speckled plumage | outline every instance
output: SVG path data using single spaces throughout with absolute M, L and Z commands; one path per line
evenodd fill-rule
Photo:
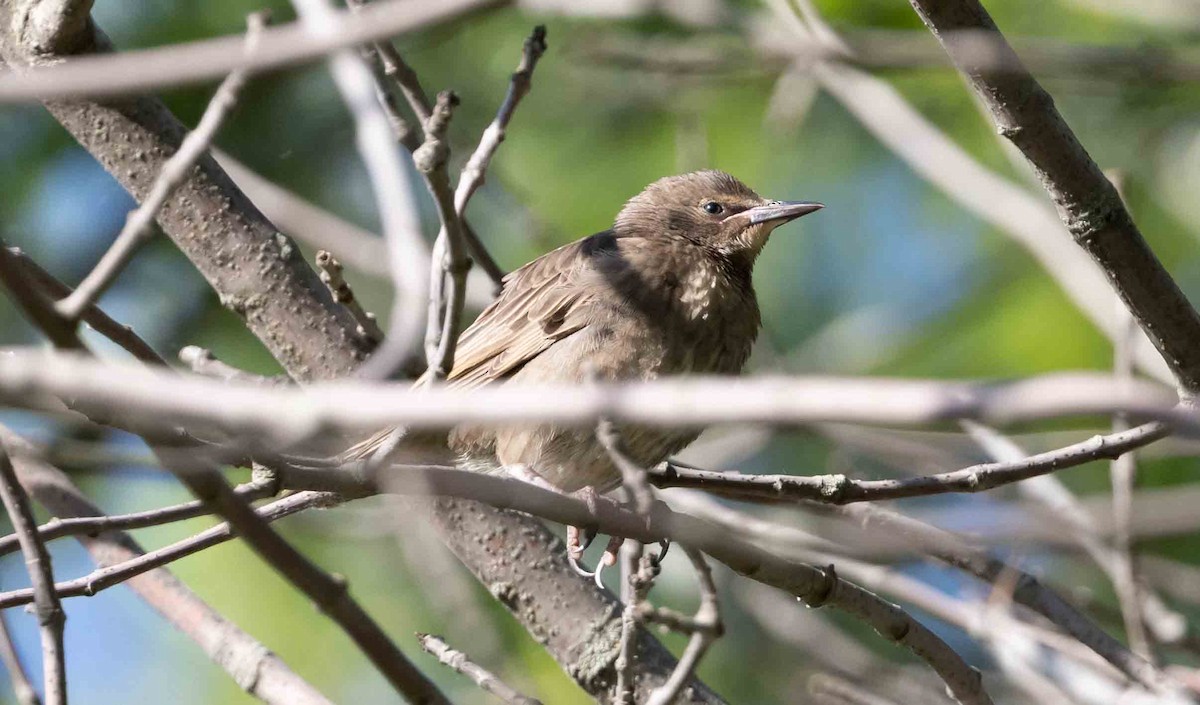
M 462 335 L 448 384 L 466 388 L 489 384 L 584 383 L 589 375 L 605 381 L 646 380 L 678 374 L 737 374 L 748 359 L 761 321 L 751 281 L 752 266 L 771 229 L 789 218 L 751 224 L 748 211 L 772 204 L 726 173 L 707 171 L 660 179 L 627 203 L 613 228 L 558 248 L 508 275 L 500 295 Z M 617 483 L 620 474 L 596 439 L 593 429 L 541 425 L 492 428 L 461 426 L 451 432 L 448 445 L 465 465 L 483 470 L 519 465 L 565 492 L 589 486 L 602 491 Z M 630 456 L 643 465 L 654 465 L 694 441 L 700 429 L 619 428 Z M 362 455 L 378 445 L 374 439 L 356 449 Z M 713 202 L 721 206 L 721 214 L 705 212 Z

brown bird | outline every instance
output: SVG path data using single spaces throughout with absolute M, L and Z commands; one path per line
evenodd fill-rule
M 820 203 L 771 201 L 761 197 L 737 179 L 720 171 L 702 171 L 659 179 L 626 203 L 612 228 L 558 248 L 506 276 L 502 293 L 461 336 L 448 384 L 464 389 L 490 384 L 581 384 L 593 379 L 604 381 L 650 380 L 673 374 L 738 374 L 749 356 L 761 322 L 751 276 L 756 259 L 774 228 L 823 207 Z M 495 427 L 461 426 L 452 430 L 448 442 L 460 465 L 485 472 L 501 470 L 569 492 L 589 487 L 601 493 L 619 484 L 621 475 L 591 428 L 544 426 Z M 627 454 L 640 465 L 653 466 L 691 443 L 700 431 L 627 426 L 618 428 Z M 350 452 L 353 457 L 368 457 L 383 443 L 386 433 L 365 441 Z

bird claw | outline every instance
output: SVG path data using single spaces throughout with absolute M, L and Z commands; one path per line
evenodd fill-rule
M 611 537 L 594 572 L 587 570 L 581 563 L 582 554 L 594 540 L 597 534 L 595 529 L 582 529 L 572 526 L 567 526 L 567 539 L 568 561 L 574 571 L 580 576 L 593 579 L 598 587 L 603 588 L 602 574 L 605 568 L 617 564 L 617 554 L 624 539 L 619 537 Z
M 659 552 L 654 561 L 656 565 L 661 565 L 667 554 L 671 546 L 671 541 L 668 539 L 663 539 L 658 542 L 659 548 Z

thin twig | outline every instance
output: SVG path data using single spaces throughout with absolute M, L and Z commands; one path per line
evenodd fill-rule
M 92 305 L 83 314 L 82 320 L 99 333 L 138 359 L 148 364 L 167 366 L 167 362 L 143 339 L 134 332 L 130 326 L 118 323 L 97 306 Z M 20 249 L 15 247 L 7 247 L 8 254 L 15 265 L 24 269 L 28 281 L 39 286 L 43 295 L 50 300 L 58 300 L 70 295 L 72 289 L 44 269 Z M 6 247 L 1 239 L 0 247 Z
M 644 515 L 649 512 L 653 502 L 653 494 L 649 484 L 647 470 L 631 459 L 625 451 L 623 444 L 614 424 L 609 419 L 602 419 L 597 426 L 596 436 L 621 474 L 623 485 L 632 498 L 636 511 Z
M 415 167 L 422 175 L 435 202 L 441 224 L 441 230 L 434 245 L 430 266 L 430 288 L 424 345 L 429 374 L 434 379 L 445 379 L 453 364 L 465 295 L 466 276 L 471 265 L 466 253 L 460 219 L 454 207 L 454 198 L 448 175 L 449 146 L 447 132 L 458 98 L 452 91 L 442 91 L 425 126 L 425 141 L 413 155 Z M 397 360 L 384 358 L 387 345 L 378 357 L 393 365 Z
M 0 614 L 0 659 L 3 663 L 7 672 L 14 691 L 14 695 L 19 705 L 42 705 L 41 699 L 32 685 L 27 673 L 21 664 L 6 623 L 5 615 Z
M 505 137 L 507 128 L 519 103 L 531 89 L 533 72 L 539 60 L 548 48 L 545 27 L 538 24 L 524 43 L 522 57 L 516 70 L 511 77 L 508 91 L 495 117 L 484 132 L 477 147 L 462 170 L 454 197 L 454 205 L 459 217 L 463 218 L 470 199 L 483 183 L 488 166 Z M 497 286 L 501 285 L 502 273 L 471 228 L 463 228 L 466 244 L 472 257 L 489 275 Z
M 227 523 L 222 523 L 156 550 L 130 557 L 118 563 L 99 568 L 82 577 L 60 582 L 55 585 L 55 593 L 62 598 L 91 597 L 107 589 L 127 582 L 147 572 L 238 537 Z M 306 491 L 293 494 L 255 509 L 264 522 L 272 522 L 310 508 L 329 506 L 338 502 L 331 494 Z M 34 595 L 31 588 L 0 592 L 0 609 L 32 603 Z
M 346 579 L 328 574 L 281 537 L 245 500 L 234 492 L 217 467 L 198 460 L 192 453 L 162 446 L 152 447 L 160 460 L 193 494 L 224 519 L 246 544 L 296 587 L 314 601 L 318 608 L 336 622 L 398 692 L 412 701 L 433 705 L 450 703 L 432 682 L 404 656 L 383 630 L 350 595 Z
M 418 206 L 387 115 L 376 99 L 374 77 L 370 68 L 356 52 L 346 49 L 333 54 L 329 61 L 329 69 L 335 83 L 354 119 L 356 147 L 368 172 L 388 249 L 394 295 L 387 340 L 362 369 L 364 375 L 381 366 L 375 360 L 385 355 L 394 355 L 399 364 L 387 370 L 385 376 L 389 376 L 401 368 L 413 351 L 419 349 L 423 317 L 423 303 L 427 294 L 428 278 L 426 267 L 429 251 L 422 236 Z M 338 34 L 346 19 L 328 0 L 293 0 L 293 4 L 312 38 L 326 38 Z
M 28 498 L 19 483 L 7 451 L 0 445 L 0 496 L 19 541 L 30 579 L 41 634 L 45 705 L 65 705 L 67 701 L 64 638 L 65 614 L 54 588 L 55 584 L 50 556 L 36 530 L 36 523 Z
M 415 71 L 405 62 L 389 39 L 383 39 L 372 43 L 371 47 L 374 53 L 373 59 L 378 62 L 380 71 L 388 80 L 400 89 L 417 120 L 423 129 L 433 112 L 433 104 L 429 99 Z M 366 0 L 348 0 L 347 5 L 354 12 L 359 12 L 368 4 Z M 415 149 L 419 141 L 410 150 Z
M 747 500 L 788 501 L 813 501 L 832 504 L 887 500 L 947 493 L 975 493 L 1097 460 L 1114 458 L 1168 436 L 1171 429 L 1163 423 L 1151 422 L 1129 430 L 1106 435 L 1098 435 L 1076 444 L 1007 462 L 984 463 L 949 472 L 899 479 L 877 480 L 860 480 L 841 475 L 802 476 L 786 475 L 745 475 L 696 469 L 674 462 L 649 470 L 649 481 L 658 488 L 685 487 L 698 489 Z
M 676 697 L 690 678 L 712 642 L 721 636 L 723 632 L 716 589 L 710 568 L 701 553 L 685 544 L 683 548 L 696 573 L 700 594 L 700 604 L 690 624 L 691 636 L 683 654 L 667 682 L 653 693 L 646 705 L 668 705 L 674 702 Z
M 330 701 L 290 669 L 279 657 L 199 598 L 165 568 L 157 568 L 127 580 L 125 584 L 171 625 L 187 636 L 218 666 L 225 670 L 242 690 L 271 705 L 330 705 Z M 71 481 L 61 470 L 42 461 L 35 448 L 21 437 L 0 425 L 0 440 L 13 454 L 12 459 L 20 481 L 35 500 L 57 516 L 66 518 L 98 516 L 103 513 Z M 76 536 L 100 570 L 144 555 L 144 551 L 127 533 L 112 531 L 93 536 Z
M 195 129 L 184 138 L 178 150 L 164 165 L 150 190 L 137 209 L 130 213 L 123 228 L 110 248 L 74 291 L 55 304 L 56 311 L 69 322 L 77 321 L 112 283 L 136 253 L 154 234 L 152 227 L 159 210 L 179 185 L 188 177 L 192 168 L 205 152 L 228 115 L 236 104 L 239 93 L 247 80 L 248 72 L 243 68 L 232 71 L 220 85 L 210 101 Z M 248 19 L 248 27 L 243 54 L 248 57 L 255 51 L 265 20 L 263 13 L 252 13 Z
M 343 270 L 341 263 L 328 250 L 319 250 L 316 255 L 316 264 L 320 271 L 321 280 L 328 288 L 336 301 L 346 307 L 357 323 L 360 333 L 371 342 L 377 345 L 384 339 L 384 333 L 379 327 L 374 315 L 365 311 L 342 274 Z
M 414 71 L 405 63 L 388 39 L 363 45 L 359 49 L 363 58 L 372 68 L 375 75 L 376 95 L 387 116 L 397 141 L 412 152 L 421 144 L 420 128 L 415 129 L 400 112 L 393 85 L 399 89 L 414 112 L 418 124 L 423 125 L 429 114 L 429 102 Z M 354 13 L 361 11 L 367 4 L 366 0 L 347 0 L 346 5 Z M 399 68 L 401 64 L 408 73 L 401 76 Z M 400 80 L 412 80 L 406 85 L 401 85 Z M 388 51 L 388 57 L 383 56 Z
M 423 132 L 425 125 L 433 112 L 434 105 L 429 99 L 415 71 L 405 61 L 389 40 L 375 43 L 366 50 L 367 58 L 376 72 L 377 95 L 391 122 L 396 139 L 411 152 L 415 152 L 424 141 L 399 113 L 392 87 L 396 87 L 404 96 Z M 466 244 L 472 258 L 491 279 L 497 294 L 503 282 L 504 272 L 483 245 L 471 226 L 464 217 L 463 208 L 456 208 Z M 349 0 L 348 4 L 355 12 L 366 6 L 365 0 Z
M 1114 459 L 1109 467 L 1112 491 L 1114 533 L 1112 554 L 1115 565 L 1110 573 L 1118 599 L 1128 642 L 1132 651 L 1150 660 L 1155 660 L 1155 654 L 1148 634 L 1142 606 L 1146 600 L 1137 573 L 1131 535 L 1133 493 L 1136 489 L 1138 471 L 1136 454 L 1131 452 Z M 1114 302 L 1120 329 L 1125 329 L 1113 343 L 1113 370 L 1118 379 L 1129 380 L 1133 378 L 1133 352 L 1138 329 L 1136 321 L 1118 298 Z M 1128 209 L 1125 193 L 1125 174 L 1110 171 L 1107 175 Z M 1113 432 L 1119 432 L 1128 429 L 1129 421 L 1122 413 L 1113 416 Z
M 209 510 L 198 499 L 187 502 L 146 511 L 117 515 L 104 515 L 92 517 L 79 517 L 55 518 L 37 528 L 37 533 L 42 541 L 49 541 L 67 536 L 94 536 L 107 531 L 139 529 L 181 521 L 209 514 Z M 236 487 L 235 491 L 248 502 L 271 496 L 277 491 L 274 483 L 253 481 Z M 19 548 L 19 537 L 16 533 L 0 537 L 0 556 L 11 553 Z
M 509 705 L 541 705 L 540 701 L 523 695 L 506 684 L 493 674 L 470 660 L 463 652 L 453 649 L 439 637 L 419 632 L 417 637 L 423 649 L 438 659 L 442 664 L 467 677 L 483 690 L 493 695 Z
M 634 680 L 637 640 L 637 630 L 639 622 L 639 611 L 661 570 L 655 555 L 644 553 L 644 545 L 638 541 L 634 541 L 630 560 L 638 568 L 627 577 L 631 599 L 625 603 L 621 620 L 621 631 L 618 654 L 614 666 L 617 678 L 614 700 L 618 705 L 634 705 L 634 697 L 635 685 Z
M 285 376 L 266 376 L 254 374 L 234 367 L 220 360 L 208 349 L 191 345 L 181 348 L 178 354 L 179 360 L 190 368 L 194 373 L 227 381 L 267 386 L 287 385 L 291 381 Z

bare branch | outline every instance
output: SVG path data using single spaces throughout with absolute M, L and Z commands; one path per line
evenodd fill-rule
M 319 207 L 257 173 L 231 156 L 213 147 L 210 151 L 220 165 L 263 213 L 286 234 L 317 249 L 325 249 L 335 253 L 342 262 L 363 273 L 378 277 L 387 277 L 389 273 L 387 246 L 380 237 Z
M 179 360 L 190 368 L 195 373 L 227 381 L 234 381 L 265 386 L 275 386 L 289 384 L 287 376 L 276 376 L 268 377 L 247 372 L 231 366 L 218 359 L 210 350 L 196 346 L 186 346 L 178 352 Z
M 392 466 L 382 470 L 378 480 L 387 491 L 418 496 L 435 495 L 469 498 L 499 507 L 526 512 L 570 526 L 593 527 L 610 535 L 623 536 L 645 543 L 668 539 L 684 543 L 722 562 L 744 576 L 786 591 L 813 606 L 833 605 L 865 621 L 886 638 L 908 648 L 937 672 L 954 694 L 964 705 L 981 705 L 993 702 L 983 690 L 979 673 L 964 662 L 949 646 L 908 614 L 870 592 L 837 577 L 834 571 L 787 559 L 744 540 L 725 527 L 670 510 L 666 505 L 656 502 L 647 518 L 602 497 L 590 502 L 508 478 L 446 468 L 422 466 Z M 373 486 L 376 478 L 367 478 Z
M 336 301 L 346 307 L 357 323 L 361 334 L 377 346 L 384 338 L 384 333 L 379 327 L 373 314 L 366 312 L 356 298 L 353 291 L 343 276 L 341 263 L 328 250 L 318 250 L 316 257 L 316 263 L 321 272 L 321 280 L 328 288 Z
M 370 177 L 388 251 L 394 292 L 388 341 L 376 355 L 390 349 L 395 351 L 399 360 L 405 360 L 418 347 L 423 318 L 422 306 L 429 284 L 425 268 L 429 252 L 421 233 L 418 207 L 387 116 L 375 97 L 375 82 L 371 69 L 353 50 L 345 49 L 334 54 L 329 61 L 330 72 L 355 121 L 356 146 Z M 327 0 L 292 0 L 311 37 L 328 37 L 336 34 L 346 17 Z
M 1093 621 L 1052 590 L 1044 586 L 1032 575 L 992 557 L 985 550 L 972 546 L 953 534 L 873 504 L 858 504 L 835 509 L 837 513 L 855 518 L 865 528 L 873 528 L 894 539 L 909 541 L 918 549 L 989 583 L 1007 581 L 1012 585 L 1011 594 L 1013 600 L 1044 616 L 1132 679 L 1156 691 L 1163 692 L 1173 688 L 1166 676 L 1149 662 L 1132 652 L 1102 629 Z
M 200 501 L 196 500 L 156 509 L 120 515 L 104 515 L 92 517 L 81 517 L 55 518 L 37 528 L 37 534 L 42 541 L 48 541 L 67 536 L 94 536 L 102 533 L 150 527 L 189 519 L 210 513 Z M 235 492 L 249 502 L 271 496 L 277 492 L 273 482 L 253 481 L 235 488 Z M 19 548 L 19 535 L 12 534 L 0 538 L 0 556 L 9 554 Z
M 15 407 L 37 410 L 60 407 L 47 398 L 72 398 L 76 407 L 107 409 L 119 404 L 125 416 L 155 426 L 185 425 L 195 432 L 217 428 L 249 446 L 271 451 L 316 434 L 352 433 L 399 426 L 426 429 L 448 428 L 463 423 L 494 424 L 547 423 L 587 428 L 606 416 L 615 422 L 680 427 L 742 422 L 788 425 L 830 421 L 908 426 L 935 424 L 958 418 L 973 418 L 999 424 L 1124 411 L 1134 417 L 1164 420 L 1179 433 L 1200 433 L 1198 412 L 1175 403 L 1175 394 L 1158 385 L 1138 380 L 1122 384 L 1104 375 L 1080 373 L 1048 375 L 1010 382 L 982 383 L 931 380 L 804 377 L 694 378 L 581 386 L 547 385 L 522 386 L 500 385 L 469 390 L 444 388 L 412 389 L 407 384 L 327 383 L 302 388 L 261 386 L 165 372 L 118 362 L 102 363 L 69 355 L 12 350 L 0 367 L 0 400 Z M 1101 437 L 1073 447 L 1074 453 L 1144 440 L 1158 431 L 1141 426 L 1116 438 Z
M 262 644 L 214 611 L 163 567 L 130 579 L 126 584 L 169 622 L 190 638 L 246 692 L 272 705 L 331 705 L 327 699 L 292 671 Z M 56 468 L 37 459 L 33 448 L 18 436 L 0 425 L 0 441 L 13 452 L 12 459 L 19 479 L 35 500 L 61 518 L 99 516 L 103 513 L 82 494 L 66 475 Z M 100 569 L 135 559 L 146 554 L 126 533 L 106 532 L 95 536 L 76 536 Z M 22 604 L 33 601 L 30 593 Z
M 65 614 L 56 591 L 50 555 L 36 531 L 36 523 L 28 498 L 20 485 L 7 451 L 0 445 L 0 496 L 18 539 L 30 579 L 41 634 L 45 703 L 49 705 L 65 705 L 67 701 L 64 637 Z
M 41 699 L 33 687 L 27 674 L 21 664 L 5 622 L 4 615 L 0 614 L 0 660 L 2 660 L 9 677 L 18 705 L 42 705 Z
M 449 146 L 447 132 L 452 115 L 460 100 L 451 90 L 438 93 L 437 101 L 429 118 L 425 123 L 425 142 L 412 154 L 417 170 L 423 175 L 436 205 L 442 226 L 434 246 L 431 260 L 430 287 L 425 338 L 425 351 L 429 375 L 432 380 L 444 379 L 453 365 L 465 297 L 466 276 L 472 264 L 467 257 L 460 218 L 454 207 L 454 198 L 448 175 Z M 386 345 L 378 358 L 379 369 L 370 371 L 374 376 L 389 377 L 400 360 L 393 346 Z M 376 359 L 367 364 L 376 365 Z
M 709 566 L 700 552 L 684 545 L 683 549 L 691 562 L 696 574 L 700 592 L 700 605 L 690 624 L 691 635 L 688 644 L 668 682 L 654 692 L 646 705 L 670 705 L 695 670 L 700 660 L 714 640 L 720 637 L 723 632 L 716 589 Z
M 1018 147 L 1032 166 L 1058 208 L 1060 217 L 1079 245 L 1102 267 L 1109 281 L 1163 357 L 1186 393 L 1200 390 L 1200 350 L 1194 343 L 1200 339 L 1200 317 L 1144 240 L 1112 184 L 1086 152 L 1054 106 L 1052 98 L 1027 71 L 998 73 L 982 69 L 944 33 L 970 30 L 990 34 L 999 53 L 1013 63 L 1020 62 L 978 0 L 951 2 L 911 0 L 912 7 L 942 44 L 954 62 L 989 109 L 1000 133 Z
M 470 199 L 483 183 L 487 169 L 500 144 L 504 140 L 507 127 L 519 103 L 531 89 L 533 72 L 538 61 L 547 49 L 545 27 L 538 24 L 524 43 L 522 57 L 516 71 L 512 74 L 508 91 L 495 117 L 483 134 L 479 144 L 462 170 L 454 197 L 454 205 L 459 217 L 463 218 Z M 490 276 L 498 288 L 501 284 L 503 274 L 473 231 L 468 227 L 464 227 L 464 236 L 472 257 Z
M 644 514 L 648 513 L 653 502 L 653 495 L 648 482 L 648 471 L 632 460 L 625 451 L 619 435 L 613 423 L 607 419 L 602 419 L 598 424 L 596 434 L 599 441 L 621 473 L 623 485 L 629 493 L 638 512 Z
M 637 657 L 637 630 L 639 611 L 654 583 L 661 569 L 654 555 L 644 553 L 644 545 L 638 541 L 633 541 L 633 549 L 629 559 L 635 568 L 627 577 L 630 598 L 624 605 L 621 618 L 621 631 L 618 654 L 614 666 L 617 674 L 614 699 L 616 705 L 634 705 L 635 675 L 635 661 Z
M 60 582 L 55 585 L 56 594 L 63 598 L 92 596 L 114 586 L 126 583 L 143 574 L 235 538 L 236 534 L 227 523 L 221 523 L 192 536 L 152 551 L 130 556 L 119 562 L 101 567 L 85 576 Z M 298 492 L 256 509 L 263 521 L 272 522 L 313 507 L 329 506 L 337 501 L 329 495 L 317 492 Z M 30 604 L 34 597 L 31 589 L 18 589 L 0 593 L 0 608 Z M 104 514 L 93 517 L 78 517 L 78 521 L 104 521 Z M 75 536 L 86 536 L 89 534 L 79 533 Z
M 228 115 L 236 105 L 238 94 L 246 82 L 247 74 L 243 68 L 232 72 L 220 85 L 210 101 L 195 129 L 184 138 L 177 152 L 165 162 L 148 193 L 137 208 L 127 216 L 125 225 L 110 248 L 74 291 L 66 298 L 57 302 L 54 309 L 67 321 L 75 322 L 98 300 L 141 247 L 153 237 L 154 232 L 152 228 L 156 215 L 179 185 L 186 179 L 195 163 L 205 152 Z M 264 16 L 256 12 L 248 18 L 249 29 L 245 41 L 244 55 L 249 57 L 254 51 L 264 23 Z
M 504 0 L 445 0 L 434 4 L 380 3 L 354 15 L 337 12 L 336 32 L 314 37 L 300 22 L 265 30 L 256 51 L 243 57 L 244 38 L 236 35 L 173 45 L 167 48 L 130 51 L 111 56 L 78 57 L 67 63 L 0 75 L 0 103 L 60 99 L 85 96 L 99 98 L 146 93 L 161 88 L 186 86 L 223 77 L 235 70 L 242 69 L 255 73 L 318 60 L 339 50 L 451 21 L 469 12 L 504 4 Z M 22 36 L 20 40 L 26 43 L 30 38 Z
M 189 452 L 161 446 L 153 449 L 160 460 L 193 494 L 228 522 L 230 527 L 257 553 L 289 581 L 314 601 L 318 608 L 337 623 L 381 672 L 398 693 L 415 702 L 445 704 L 450 703 L 440 692 L 400 651 L 381 628 L 350 595 L 345 579 L 329 575 L 287 542 L 240 497 L 236 494 L 216 468 L 199 461 Z
M 82 320 L 102 335 L 143 362 L 154 365 L 167 366 L 166 361 L 144 340 L 135 333 L 131 327 L 118 323 L 97 306 L 92 305 L 83 313 Z M 25 276 L 23 280 L 40 287 L 44 298 L 52 301 L 67 297 L 71 292 L 70 288 L 44 269 L 18 248 L 5 246 L 0 240 L 0 247 L 5 247 L 11 256 L 12 266 L 23 268 Z
M 471 661 L 467 655 L 460 651 L 450 648 L 440 637 L 418 632 L 417 637 L 423 649 L 437 658 L 441 663 L 466 676 L 482 689 L 510 705 L 541 705 L 540 701 L 523 695 L 506 684 L 490 672 Z
M 698 489 L 747 500 L 786 501 L 811 501 L 835 504 L 896 499 L 950 493 L 975 493 L 1101 459 L 1114 459 L 1169 435 L 1170 427 L 1158 422 L 1152 422 L 1129 430 L 1092 438 L 1066 447 L 1009 461 L 980 464 L 954 471 L 910 478 L 882 480 L 860 480 L 841 475 L 804 476 L 784 475 L 743 475 L 722 471 L 708 471 L 670 462 L 649 471 L 651 483 L 660 488 L 683 487 Z

